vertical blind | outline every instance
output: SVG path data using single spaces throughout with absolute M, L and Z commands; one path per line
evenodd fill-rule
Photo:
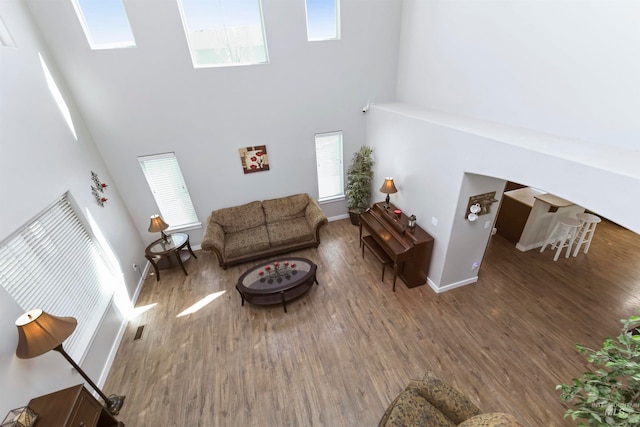
M 45 211 L 0 244 L 0 283 L 25 311 L 40 308 L 52 315 L 77 318 L 78 324 L 76 330 L 64 343 L 65 349 L 75 360 L 79 360 L 84 354 L 107 308 L 117 282 L 116 270 L 107 260 L 103 252 L 88 233 L 73 208 L 68 198 L 65 194 Z
M 172 228 L 200 225 L 179 165 L 174 153 L 165 153 L 154 155 L 137 157 L 157 205 L 163 220 Z
M 327 199 L 344 195 L 342 132 L 332 132 L 328 133 L 316 134 L 315 138 L 317 169 L 318 182 L 319 200 Z

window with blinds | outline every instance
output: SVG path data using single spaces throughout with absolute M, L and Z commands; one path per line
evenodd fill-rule
M 163 219 L 169 225 L 169 229 L 194 227 L 200 225 L 177 159 L 174 152 L 154 155 L 137 157 Z
M 74 360 L 81 360 L 108 306 L 118 280 L 115 267 L 108 262 L 104 253 L 89 234 L 74 210 L 67 195 L 64 195 L 45 211 L 0 244 L 0 282 L 25 312 L 39 307 L 51 315 L 76 318 L 78 322 L 76 330 L 64 343 L 65 349 Z
M 337 198 L 344 197 L 343 158 L 342 131 L 336 132 L 324 133 L 315 135 L 316 156 L 318 184 L 319 201 L 324 201 Z

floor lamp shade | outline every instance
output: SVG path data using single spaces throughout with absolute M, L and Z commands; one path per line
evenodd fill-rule
M 59 317 L 48 314 L 41 309 L 34 309 L 25 313 L 18 318 L 15 323 L 17 327 L 19 339 L 16 353 L 17 357 L 24 359 L 36 357 L 54 349 L 70 336 L 77 326 L 77 320 L 72 317 Z

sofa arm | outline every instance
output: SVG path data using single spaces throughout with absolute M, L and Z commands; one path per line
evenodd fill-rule
M 480 409 L 463 394 L 452 386 L 439 378 L 433 372 L 427 372 L 421 381 L 414 381 L 413 384 L 419 393 L 448 418 L 456 424 L 458 424 L 468 419 L 481 413 Z
M 523 425 L 512 415 L 505 413 L 484 413 L 468 419 L 458 425 L 458 427 L 523 427 Z
M 202 250 L 215 253 L 218 259 L 220 267 L 224 267 L 224 256 L 225 234 L 222 226 L 214 221 L 209 217 L 203 236 L 201 247 Z
M 309 198 L 309 202 L 305 210 L 305 216 L 308 223 L 311 228 L 314 232 L 315 239 L 316 243 L 320 244 L 320 238 L 319 233 L 320 227 L 329 222 L 316 200 L 310 197 Z

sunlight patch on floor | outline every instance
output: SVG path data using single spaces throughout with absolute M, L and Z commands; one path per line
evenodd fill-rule
M 152 308 L 158 304 L 156 303 L 152 303 L 154 304 L 149 304 L 144 306 L 136 307 L 132 310 L 130 316 L 129 315 L 129 320 L 133 319 L 139 316 Z
M 196 303 L 179 314 L 175 317 L 180 317 L 195 313 L 196 312 L 207 305 L 211 302 L 225 293 L 227 291 L 220 291 L 208 295 Z

